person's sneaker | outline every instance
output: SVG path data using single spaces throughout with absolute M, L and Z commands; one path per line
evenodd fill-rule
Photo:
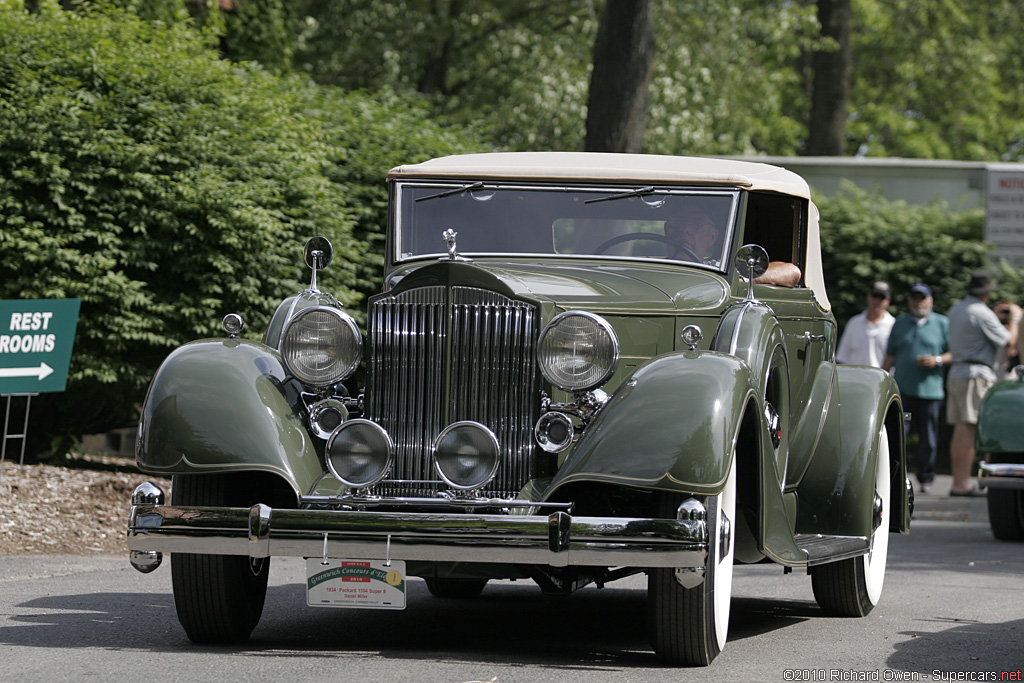
M 920 483 L 920 490 L 922 494 L 932 494 L 932 485 L 930 482 Z

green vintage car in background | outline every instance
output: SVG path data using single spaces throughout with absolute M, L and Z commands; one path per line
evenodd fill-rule
M 127 541 L 135 568 L 151 572 L 170 551 L 175 605 L 188 637 L 203 644 L 246 640 L 260 618 L 272 556 L 307 557 L 307 605 L 397 609 L 406 605 L 406 577 L 423 577 L 431 594 L 441 598 L 476 598 L 491 579 L 531 579 L 546 593 L 562 595 L 640 573 L 648 577 L 648 632 L 656 655 L 673 664 L 708 665 L 727 643 L 733 563 L 766 563 L 807 570 L 815 598 L 828 615 L 863 616 L 880 601 L 890 532 L 908 532 L 911 500 L 903 453 L 904 414 L 895 382 L 879 369 L 835 364 L 836 329 L 821 268 L 817 212 L 801 177 L 774 166 L 715 159 L 580 153 L 500 153 L 448 157 L 392 169 L 384 291 L 369 301 L 365 336 L 334 298 L 315 283 L 333 255 L 328 240 L 313 237 L 304 248 L 313 284 L 280 305 L 260 343 L 239 338 L 240 316 L 225 318 L 226 338 L 195 341 L 172 352 L 151 381 L 140 425 L 136 460 L 143 472 L 173 477 L 171 497 L 149 482 L 133 493 Z
M 1024 366 L 1017 366 L 1014 371 L 1018 379 L 999 382 L 988 391 L 980 407 L 978 424 L 975 434 L 975 449 L 982 461 L 979 467 L 978 485 L 989 489 L 986 497 L 991 530 L 997 539 L 1011 541 L 1024 540 L 1024 440 L 1020 428 L 1020 420 L 1024 412 Z

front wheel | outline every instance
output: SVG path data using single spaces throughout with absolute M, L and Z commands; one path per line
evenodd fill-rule
M 873 521 L 879 524 L 873 529 L 869 553 L 862 556 L 815 567 L 812 573 L 812 588 L 816 600 L 826 613 L 833 616 L 850 617 L 859 617 L 867 615 L 879 601 L 885 576 L 889 531 L 891 495 L 889 448 L 885 426 L 879 432 L 878 454 L 874 490 L 874 500 L 881 508 L 880 521 L 876 518 L 873 507 Z
M 189 639 L 200 644 L 232 644 L 246 641 L 260 619 L 265 601 L 269 571 L 269 558 L 251 559 L 247 556 L 172 553 L 170 561 L 173 593 L 177 615 Z M 174 475 L 172 485 L 172 504 L 186 506 L 231 506 L 239 502 L 230 500 L 228 475 L 211 474 L 207 475 Z
M 736 470 L 734 462 L 722 492 L 709 500 L 708 521 L 709 545 L 702 582 L 691 588 L 684 587 L 676 578 L 676 569 L 656 569 L 650 571 L 648 582 L 648 626 L 653 649 L 660 658 L 672 664 L 690 666 L 705 666 L 711 663 L 724 647 L 727 639 L 733 570 L 736 493 Z M 659 516 L 674 518 L 682 496 L 663 496 L 660 502 Z
M 1024 540 L 1024 491 L 1014 489 L 990 487 L 987 494 L 987 503 L 990 526 L 996 539 L 1007 541 L 1017 541 Z

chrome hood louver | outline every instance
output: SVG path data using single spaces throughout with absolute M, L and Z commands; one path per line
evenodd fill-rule
M 534 443 L 531 430 L 539 414 L 538 384 L 535 360 L 538 325 L 534 306 L 486 289 L 464 286 L 431 285 L 378 296 L 371 301 L 368 325 L 368 357 L 365 416 L 383 426 L 394 442 L 395 460 L 389 476 L 372 490 L 378 496 L 433 496 L 446 487 L 434 469 L 430 451 L 435 438 L 446 426 L 461 420 L 472 420 L 488 426 L 497 437 L 502 454 L 497 476 L 479 493 L 491 497 L 515 497 L 533 474 Z

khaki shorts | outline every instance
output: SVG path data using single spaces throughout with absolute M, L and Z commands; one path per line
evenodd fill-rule
M 947 391 L 946 402 L 948 423 L 953 424 L 963 423 L 970 424 L 977 424 L 980 404 L 988 390 L 994 383 L 989 379 L 978 377 L 947 381 Z

